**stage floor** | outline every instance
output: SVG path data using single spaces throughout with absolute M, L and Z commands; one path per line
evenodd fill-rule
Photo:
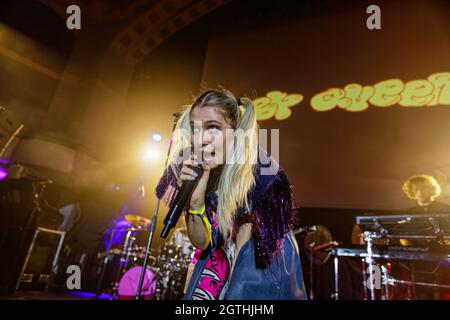
M 112 297 L 110 295 L 102 294 L 101 296 L 97 297 L 95 293 L 74 291 L 47 292 L 41 291 L 18 291 L 13 294 L 4 294 L 0 295 L 0 300 L 112 300 Z

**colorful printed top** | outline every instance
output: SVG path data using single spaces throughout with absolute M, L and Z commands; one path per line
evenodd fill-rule
M 226 292 L 225 287 L 229 279 L 232 262 L 232 252 L 225 246 L 218 246 L 214 251 L 209 253 L 209 258 L 204 268 L 199 282 L 193 294 L 192 300 L 220 300 L 221 294 Z M 208 229 L 214 234 L 218 232 L 217 214 L 216 216 L 213 211 L 213 217 L 207 216 L 210 220 L 211 228 Z M 192 263 L 196 264 L 205 250 L 196 249 Z M 216 238 L 212 234 L 211 238 Z M 210 246 L 214 246 L 213 242 Z

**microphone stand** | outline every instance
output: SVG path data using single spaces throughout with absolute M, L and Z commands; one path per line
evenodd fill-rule
M 156 228 L 158 212 L 159 210 L 160 200 L 161 199 L 157 198 L 155 209 L 151 224 L 151 228 L 148 240 L 145 257 L 143 263 L 139 281 L 138 290 L 135 300 L 140 300 L 142 292 L 143 283 L 144 279 L 149 258 L 150 252 L 152 245 L 155 228 Z M 175 130 L 177 122 L 181 114 L 179 113 L 173 113 L 173 122 L 172 135 Z M 171 147 L 170 142 L 168 148 L 164 166 L 164 171 L 167 166 L 169 156 Z

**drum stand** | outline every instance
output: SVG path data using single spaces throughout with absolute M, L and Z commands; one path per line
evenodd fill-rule
M 123 249 L 120 255 L 119 263 L 119 267 L 115 274 L 114 281 L 112 284 L 112 289 L 111 294 L 114 299 L 117 296 L 119 283 L 120 279 L 130 262 L 130 258 L 132 254 L 132 250 L 135 239 L 134 235 L 136 230 L 135 228 L 129 228 L 126 235 Z M 111 252 L 112 242 L 114 236 L 116 232 L 115 228 L 111 234 L 109 242 L 108 249 L 101 254 L 104 255 L 102 263 L 100 268 L 99 275 L 99 279 L 97 283 L 97 287 L 96 298 L 98 299 L 101 294 L 102 286 L 107 264 L 108 264 L 111 259 L 110 257 L 113 253 Z
M 113 229 L 110 236 L 107 250 L 105 252 L 102 264 L 101 263 L 99 274 L 99 279 L 97 283 L 97 287 L 96 298 L 98 299 L 101 294 L 101 287 L 103 283 L 103 280 L 106 269 L 107 263 L 108 265 L 110 251 L 112 246 L 112 242 L 115 234 L 115 229 Z
M 112 293 L 113 297 L 117 296 L 120 278 L 123 274 L 126 267 L 129 265 L 130 261 L 130 256 L 132 251 L 132 247 L 136 238 L 134 237 L 135 229 L 133 228 L 129 228 L 126 235 L 125 239 L 124 248 L 119 261 L 119 267 L 115 277 Z

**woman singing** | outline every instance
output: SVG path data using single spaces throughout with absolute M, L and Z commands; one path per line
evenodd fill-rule
M 220 89 L 207 91 L 200 96 L 184 111 L 177 124 L 169 157 L 169 164 L 157 187 L 157 196 L 170 205 L 183 181 L 194 179 L 195 173 L 189 166 L 202 165 L 204 171 L 186 209 L 185 219 L 189 238 L 196 249 L 193 261 L 194 269 L 188 283 L 185 299 L 194 300 L 252 299 L 306 299 L 298 247 L 291 230 L 295 225 L 296 208 L 290 184 L 285 174 L 274 160 L 258 146 L 258 128 L 254 106 L 248 98 L 237 99 L 228 90 Z M 201 161 L 194 154 L 180 159 L 180 155 L 191 149 L 200 150 Z

